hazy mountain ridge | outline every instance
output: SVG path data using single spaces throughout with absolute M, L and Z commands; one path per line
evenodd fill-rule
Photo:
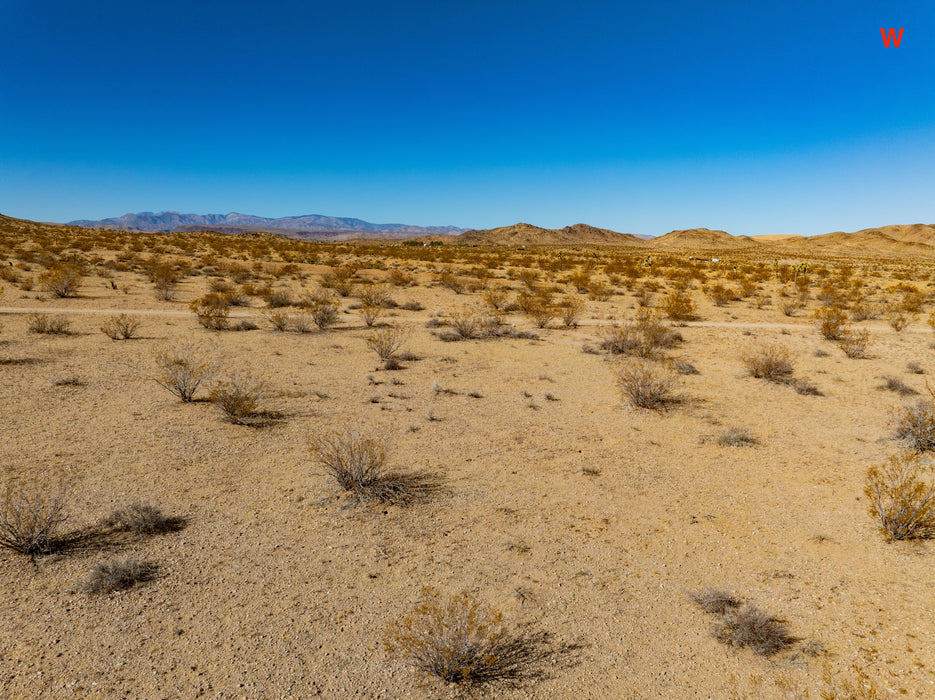
M 169 232 L 177 229 L 188 230 L 209 230 L 222 226 L 248 228 L 252 230 L 266 230 L 275 229 L 304 232 L 327 231 L 350 231 L 379 233 L 388 232 L 415 235 L 456 235 L 463 233 L 466 229 L 450 226 L 417 226 L 397 223 L 379 224 L 353 218 L 312 215 L 268 218 L 234 212 L 226 214 L 188 214 L 171 211 L 155 213 L 151 212 L 129 213 L 122 216 L 97 220 L 74 220 L 67 224 L 88 228 L 96 228 L 151 232 Z

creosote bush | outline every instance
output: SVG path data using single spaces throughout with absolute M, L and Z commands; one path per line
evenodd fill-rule
M 905 453 L 892 456 L 885 464 L 873 466 L 868 471 L 865 493 L 870 500 L 870 514 L 879 520 L 881 528 L 892 540 L 902 540 L 916 538 L 926 538 L 935 536 L 935 486 L 932 465 L 923 461 L 918 454 Z
M 838 306 L 827 306 L 816 309 L 813 315 L 822 337 L 828 340 L 837 341 L 842 338 L 847 329 L 848 314 L 846 310 Z
M 865 329 L 858 331 L 847 329 L 842 334 L 838 341 L 838 345 L 844 352 L 846 356 L 852 359 L 865 359 L 869 357 L 870 332 Z
M 155 577 L 159 567 L 151 562 L 141 561 L 134 557 L 129 557 L 124 559 L 112 559 L 96 564 L 82 586 L 87 594 L 95 594 L 108 593 L 128 589 L 139 583 L 150 580 Z
M 662 408 L 676 400 L 672 391 L 679 384 L 679 376 L 669 367 L 647 360 L 630 359 L 623 362 L 616 368 L 616 382 L 627 401 L 632 407 L 652 409 Z
M 202 297 L 194 300 L 190 304 L 190 309 L 196 316 L 199 323 L 204 327 L 210 330 L 226 330 L 229 326 L 230 301 L 227 296 L 219 293 L 209 293 Z
M 697 307 L 689 292 L 676 290 L 671 292 L 664 297 L 661 306 L 663 311 L 669 319 L 676 321 L 689 321 L 695 319 L 697 315 Z
M 116 314 L 108 317 L 105 321 L 100 330 L 112 340 L 131 339 L 135 337 L 141 324 L 138 318 L 125 314 Z
M 77 293 L 78 288 L 80 287 L 83 275 L 77 267 L 70 265 L 55 266 L 38 278 L 44 290 L 60 298 L 67 298 L 74 297 Z
M 38 481 L 29 485 L 20 485 L 8 484 L 0 502 L 0 546 L 27 555 L 45 554 L 53 551 L 58 540 L 58 533 L 61 526 L 67 519 L 64 512 L 66 501 L 66 493 L 63 485 L 51 491 L 41 488 Z

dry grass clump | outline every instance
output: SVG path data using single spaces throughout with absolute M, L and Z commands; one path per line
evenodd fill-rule
M 691 593 L 690 596 L 694 602 L 700 606 L 706 613 L 722 615 L 739 606 L 743 603 L 731 593 L 723 589 L 709 588 L 700 591 Z
M 211 381 L 217 373 L 218 365 L 212 351 L 202 346 L 185 342 L 165 346 L 157 350 L 155 355 L 156 373 L 151 379 L 171 393 L 177 396 L 184 402 L 191 402 L 199 387 L 204 383 Z
M 388 454 L 385 440 L 377 436 L 364 436 L 354 431 L 313 436 L 309 440 L 309 448 L 318 464 L 346 491 L 350 492 L 362 500 L 376 500 L 386 502 L 406 502 L 416 497 L 427 495 L 439 485 L 433 475 L 427 473 L 407 472 L 392 469 L 387 466 Z
M 616 368 L 616 383 L 630 405 L 639 408 L 656 409 L 665 407 L 677 399 L 672 392 L 679 382 L 679 376 L 672 370 L 666 366 L 646 360 L 631 359 L 623 362 Z
M 935 404 L 931 399 L 921 398 L 912 403 L 896 408 L 894 438 L 902 442 L 908 450 L 918 453 L 935 450 Z
M 909 396 L 919 394 L 916 390 L 906 384 L 896 377 L 886 376 L 882 385 L 876 387 L 880 390 L 892 391 L 899 394 L 901 396 Z
M 62 298 L 67 298 L 74 297 L 77 293 L 78 288 L 80 287 L 83 275 L 80 269 L 71 265 L 63 265 L 54 267 L 39 277 L 39 281 L 43 289 L 57 297 Z
M 118 314 L 108 316 L 100 330 L 112 340 L 131 339 L 135 337 L 140 326 L 141 322 L 136 318 L 127 314 Z
M 398 657 L 419 670 L 437 677 L 449 683 L 476 686 L 493 683 L 517 684 L 545 676 L 543 666 L 559 653 L 570 651 L 573 647 L 553 648 L 546 632 L 527 634 L 509 632 L 503 621 L 502 613 L 481 604 L 467 592 L 443 600 L 437 595 L 428 595 L 412 612 L 389 626 L 383 643 L 388 654 Z
M 739 609 L 731 607 L 722 616 L 720 621 L 714 625 L 713 632 L 716 639 L 730 646 L 751 648 L 758 655 L 769 656 L 783 650 L 795 641 L 782 620 L 768 614 L 752 603 L 748 603 Z
M 199 323 L 204 327 L 210 330 L 226 330 L 229 326 L 230 300 L 226 295 L 215 293 L 210 293 L 192 301 L 189 306 L 190 310 L 195 314 Z
M 864 669 L 856 665 L 851 665 L 852 678 L 835 679 L 830 666 L 826 665 L 822 672 L 822 681 L 824 686 L 819 692 L 819 700 L 883 700 L 890 696 L 883 691 Z
M 113 559 L 98 563 L 92 570 L 82 587 L 87 594 L 99 594 L 128 589 L 139 583 L 153 579 L 158 571 L 158 565 L 151 562 L 141 561 L 134 557 L 130 557 L 123 559 Z
M 212 388 L 208 399 L 220 408 L 227 421 L 238 425 L 245 425 L 252 416 L 256 415 L 265 387 L 262 381 L 245 374 L 231 377 L 218 381 Z
M 44 313 L 34 313 L 29 315 L 28 322 L 28 330 L 33 333 L 39 334 L 60 335 L 67 335 L 71 333 L 71 324 L 69 319 L 62 314 L 52 315 Z
M 894 540 L 901 540 L 917 538 L 927 538 L 935 536 L 935 483 L 931 464 L 922 461 L 918 454 L 905 453 L 892 456 L 885 464 L 873 466 L 868 471 L 865 493 L 870 500 L 870 514 L 879 520 L 882 529 Z
M 159 507 L 149 504 L 137 502 L 122 508 L 117 509 L 103 523 L 118 530 L 130 532 L 143 536 L 174 532 L 183 528 L 185 523 L 183 518 L 166 516 Z
M 65 514 L 66 494 L 64 487 L 60 486 L 52 491 L 41 488 L 37 480 L 33 485 L 20 485 L 8 484 L 0 502 L 0 546 L 25 555 L 45 554 L 54 551 L 59 540 L 59 529 L 67 519 Z
M 786 348 L 778 344 L 768 344 L 750 351 L 742 358 L 749 372 L 753 377 L 765 379 L 772 382 L 785 383 L 791 376 L 794 369 L 790 353 Z
M 408 336 L 405 330 L 395 327 L 388 327 L 376 331 L 370 334 L 366 340 L 367 347 L 375 352 L 381 360 L 385 361 L 390 359 L 400 351 Z
M 744 428 L 736 427 L 732 427 L 717 438 L 717 444 L 722 446 L 741 447 L 753 446 L 757 444 L 757 440 L 749 431 Z

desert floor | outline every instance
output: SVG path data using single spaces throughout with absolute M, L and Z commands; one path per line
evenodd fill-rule
M 897 451 L 891 417 L 901 398 L 878 389 L 884 376 L 895 376 L 922 393 L 935 368 L 934 335 L 921 318 L 899 334 L 882 319 L 861 322 L 873 339 L 871 359 L 850 359 L 820 335 L 806 310 L 792 317 L 740 300 L 719 308 L 694 288 L 700 319 L 678 328 L 685 341 L 666 355 L 690 361 L 700 373 L 680 377 L 679 402 L 660 411 L 629 408 L 614 382 L 615 357 L 581 351 L 600 339 L 601 329 L 636 312 L 635 295 L 625 290 L 589 305 L 578 328 L 537 330 L 540 340 L 508 338 L 442 342 L 425 325 L 433 315 L 480 302 L 480 294 L 455 294 L 418 272 L 416 286 L 392 289 L 395 302 L 419 301 L 424 311 L 389 310 L 379 321 L 410 329 L 405 348 L 421 358 L 387 372 L 364 341 L 370 332 L 344 298 L 337 328 L 307 333 L 270 331 L 258 303 L 232 312 L 261 326 L 246 332 L 213 332 L 200 327 L 186 303 L 207 290 L 202 277 L 183 280 L 173 302 L 158 301 L 137 275 L 117 273 L 118 286 L 133 281 L 128 293 L 116 292 L 108 279 L 87 277 L 76 299 L 56 299 L 7 284 L 0 298 L 0 461 L 10 481 L 32 477 L 68 483 L 68 529 L 88 528 L 122 505 L 143 500 L 187 521 L 182 531 L 143 538 L 129 535 L 33 559 L 0 550 L 0 695 L 7 697 L 457 697 L 470 691 L 420 674 L 382 646 L 389 625 L 411 611 L 428 587 L 444 595 L 467 591 L 503 614 L 511 629 L 549 632 L 555 644 L 539 679 L 476 688 L 476 696 L 506 698 L 700 698 L 817 696 L 823 670 L 843 679 L 858 665 L 886 692 L 918 698 L 935 697 L 935 569 L 930 541 L 888 542 L 869 513 L 864 488 L 867 469 Z M 387 437 L 394 467 L 435 472 L 443 486 L 428 497 L 406 505 L 354 501 L 319 469 L 308 449 L 309 437 L 344 427 Z M 228 372 L 250 372 L 267 383 L 263 407 L 277 416 L 259 427 L 228 424 L 210 401 L 182 402 L 151 380 L 155 348 L 179 339 L 211 346 Z M 722 644 L 710 632 L 715 619 L 695 606 L 689 593 L 708 587 L 726 588 L 784 620 L 797 642 L 770 658 Z M 773 340 L 791 350 L 797 375 L 814 383 L 824 395 L 810 396 L 747 375 L 743 353 Z M 159 564 L 157 578 L 121 592 L 88 596 L 81 585 L 94 563 L 127 554 Z M 102 320 L 115 311 L 139 312 L 141 338 L 114 342 L 99 331 Z M 29 309 L 68 314 L 74 333 L 58 337 L 28 332 Z M 751 447 L 720 446 L 716 439 L 732 427 L 746 428 L 758 441 Z M 521 313 L 505 319 L 523 330 L 534 328 Z M 907 373 L 908 361 L 918 362 L 928 374 Z M 310 286 L 325 267 L 307 266 Z

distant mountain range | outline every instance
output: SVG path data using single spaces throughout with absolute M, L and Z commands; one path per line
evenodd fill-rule
M 396 238 L 426 235 L 459 235 L 468 229 L 449 226 L 434 226 L 426 227 L 403 224 L 377 224 L 358 219 L 315 215 L 269 218 L 237 213 L 200 215 L 168 211 L 157 213 L 150 212 L 130 213 L 118 217 L 96 220 L 77 220 L 67 224 L 81 227 L 151 232 L 192 231 L 208 230 L 229 233 L 264 231 L 275 233 L 325 233 L 342 234 L 367 233 Z

